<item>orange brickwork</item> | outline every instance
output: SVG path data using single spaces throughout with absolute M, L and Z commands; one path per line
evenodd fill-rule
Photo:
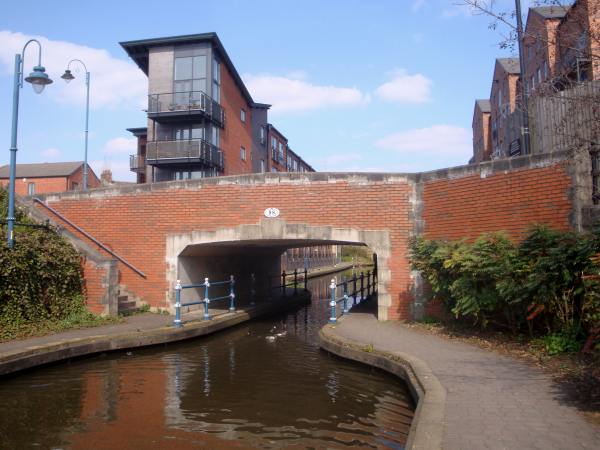
M 387 232 L 389 236 L 388 268 L 391 276 L 385 287 L 392 300 L 387 314 L 390 319 L 410 319 L 414 295 L 408 253 L 408 241 L 421 228 L 426 238 L 473 238 L 481 233 L 504 230 L 518 239 L 532 223 L 544 223 L 559 229 L 568 229 L 573 207 L 569 199 L 571 184 L 568 162 L 538 163 L 534 167 L 492 172 L 490 163 L 478 167 L 404 176 L 373 175 L 355 181 L 352 176 L 312 174 L 255 175 L 251 178 L 237 177 L 191 181 L 155 185 L 134 191 L 113 189 L 90 196 L 75 193 L 48 197 L 48 204 L 112 249 L 146 274 L 145 279 L 119 262 L 120 276 L 119 283 L 153 307 L 166 308 L 171 288 L 167 281 L 166 243 L 168 235 L 231 228 L 244 224 L 259 224 L 267 207 L 278 206 L 286 223 Z M 101 272 L 86 266 L 89 294 L 100 290 Z M 96 300 L 90 300 L 91 308 Z

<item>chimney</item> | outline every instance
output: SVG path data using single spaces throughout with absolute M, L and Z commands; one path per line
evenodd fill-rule
M 101 174 L 101 178 L 102 184 L 106 186 L 107 185 L 113 184 L 112 171 L 109 169 L 104 169 Z

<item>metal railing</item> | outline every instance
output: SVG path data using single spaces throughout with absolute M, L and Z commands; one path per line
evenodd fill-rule
M 176 301 L 175 305 L 176 311 L 174 322 L 174 326 L 179 328 L 182 326 L 181 315 L 181 307 L 204 304 L 204 320 L 210 320 L 209 307 L 211 302 L 229 299 L 229 312 L 235 312 L 235 291 L 234 293 L 235 280 L 233 275 L 231 275 L 229 280 L 214 282 L 210 283 L 208 276 L 202 284 L 196 284 L 182 285 L 179 279 L 175 286 Z M 192 289 L 201 288 L 204 287 L 204 298 L 198 300 L 185 303 L 181 303 L 181 291 L 184 289 Z M 209 288 L 212 286 L 221 286 L 219 285 L 229 286 L 230 290 L 228 295 L 221 296 L 210 298 L 209 293 Z
M 210 167 L 216 167 L 221 171 L 224 166 L 224 161 L 223 152 L 217 147 L 208 142 L 203 139 L 192 139 L 188 140 L 154 141 L 147 142 L 146 151 L 146 160 L 149 164 L 159 161 L 181 159 L 196 159 Z
M 167 113 L 177 113 L 196 114 L 201 113 L 205 114 L 221 127 L 224 126 L 225 120 L 224 110 L 221 105 L 205 93 L 201 91 L 184 91 L 178 92 L 151 94 L 148 97 L 148 114 Z
M 299 279 L 299 275 L 303 277 L 303 290 L 306 291 L 307 289 L 308 273 L 306 268 L 300 273 L 296 268 L 293 273 L 287 273 L 284 270 L 281 275 L 269 276 L 268 279 L 268 294 L 270 298 L 273 291 L 281 291 L 281 296 L 286 298 L 287 294 L 287 287 L 294 287 L 293 295 L 297 295 L 298 291 Z M 281 284 L 273 285 L 272 279 L 281 279 Z M 291 277 L 291 281 L 288 282 L 288 277 Z
M 144 155 L 130 155 L 130 170 L 134 172 L 138 172 L 140 173 L 145 172 L 145 168 L 146 160 Z
M 363 301 L 368 299 L 377 292 L 377 271 L 368 271 L 366 277 L 362 271 L 359 278 L 354 274 L 351 280 L 344 279 L 337 284 L 335 278 L 332 278 L 330 285 L 330 299 L 329 304 L 331 308 L 331 315 L 328 323 L 336 324 L 338 319 L 337 310 L 338 303 L 343 302 L 341 315 L 348 313 L 351 307 L 355 306 Z M 343 296 L 339 297 L 336 296 L 337 288 L 342 287 Z M 348 283 L 352 283 L 352 291 L 348 292 Z M 352 305 L 349 305 L 349 300 L 352 296 Z
M 114 257 L 142 277 L 146 278 L 145 274 L 135 266 L 113 251 L 90 234 L 72 222 L 60 213 L 48 205 L 38 198 L 33 198 L 33 201 L 36 202 L 58 217 L 63 221 L 100 247 L 100 248 Z

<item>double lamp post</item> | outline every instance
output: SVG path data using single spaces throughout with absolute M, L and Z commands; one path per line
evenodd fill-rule
M 15 62 L 13 92 L 12 124 L 11 133 L 10 161 L 9 178 L 9 196 L 7 220 L 7 240 L 9 249 L 14 247 L 14 229 L 15 219 L 14 215 L 15 203 L 15 187 L 18 119 L 19 97 L 20 88 L 23 86 L 23 81 L 30 83 L 37 94 L 42 93 L 46 85 L 54 83 L 49 77 L 41 63 L 42 49 L 40 42 L 35 39 L 31 39 L 25 44 L 21 53 L 15 55 Z M 89 89 L 90 75 L 84 63 L 77 59 L 69 61 L 67 68 L 61 78 L 68 82 L 75 78 L 72 74 L 70 69 L 71 63 L 78 62 L 84 67 L 86 74 L 86 110 L 85 133 L 84 168 L 83 175 L 83 189 L 87 191 L 87 182 L 88 166 L 87 162 L 88 144 L 89 100 Z M 36 43 L 38 47 L 38 63 L 28 77 L 24 78 L 24 61 L 25 51 L 30 43 Z

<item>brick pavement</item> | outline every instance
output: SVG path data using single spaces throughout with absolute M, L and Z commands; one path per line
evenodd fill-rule
M 443 439 L 443 448 L 449 450 L 520 449 L 568 450 L 573 449 L 600 449 L 600 428 L 587 422 L 567 400 L 559 385 L 553 382 L 550 376 L 539 369 L 522 361 L 464 343 L 448 341 L 436 336 L 416 332 L 397 322 L 378 322 L 373 314 L 366 312 L 356 312 L 345 316 L 335 328 L 335 333 L 344 338 L 364 344 L 372 344 L 376 350 L 404 352 L 418 358 L 427 363 L 447 392 L 446 405 L 446 418 Z

